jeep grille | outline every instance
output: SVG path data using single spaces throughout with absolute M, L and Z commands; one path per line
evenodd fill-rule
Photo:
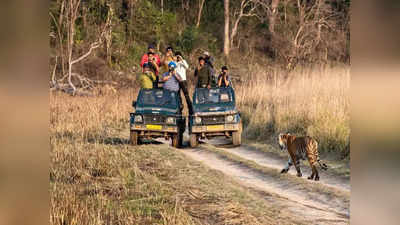
M 144 115 L 144 123 L 147 124 L 161 124 L 165 123 L 165 119 L 167 118 L 161 115 Z
M 213 124 L 222 124 L 220 123 L 224 124 L 225 122 L 225 116 L 203 116 L 205 117 L 200 117 L 202 118 L 202 122 L 204 125 Z

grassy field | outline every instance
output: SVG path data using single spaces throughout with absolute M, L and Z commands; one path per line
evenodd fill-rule
M 125 93 L 93 97 L 72 97 L 62 94 L 50 94 L 50 110 L 51 114 L 50 129 L 50 218 L 50 224 L 217 224 L 277 224 L 281 220 L 280 224 L 292 224 L 291 218 L 281 213 L 277 219 L 278 206 L 268 205 L 258 197 L 219 172 L 210 169 L 197 162 L 188 159 L 175 149 L 162 145 L 151 144 L 133 147 L 128 144 L 128 113 L 130 109 L 131 93 Z
M 50 224 L 244 224 L 291 224 L 295 223 L 280 213 L 278 219 L 276 214 L 280 209 L 272 205 L 267 205 L 256 196 L 219 172 L 211 170 L 199 163 L 190 160 L 175 150 L 166 146 L 153 144 L 134 147 L 128 145 L 129 114 L 132 110 L 131 102 L 137 96 L 137 90 L 116 91 L 105 88 L 92 97 L 73 97 L 60 93 L 50 93 Z M 247 82 L 236 86 L 237 103 L 245 122 L 245 138 L 252 140 L 271 141 L 277 132 L 288 131 L 298 134 L 307 134 L 317 138 L 323 152 L 330 152 L 346 159 L 349 149 L 349 100 L 348 93 L 350 77 L 348 68 L 313 70 L 294 71 L 285 79 L 277 75 L 281 72 L 276 70 L 265 73 L 250 74 Z

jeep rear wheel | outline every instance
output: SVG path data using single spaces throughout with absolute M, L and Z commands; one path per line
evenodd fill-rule
M 190 137 L 190 147 L 197 147 L 198 143 L 197 135 L 195 134 L 191 134 Z
M 138 133 L 137 131 L 130 131 L 130 144 L 133 145 L 138 145 L 139 140 Z

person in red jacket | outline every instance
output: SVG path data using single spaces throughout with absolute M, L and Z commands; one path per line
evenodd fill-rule
M 161 62 L 160 57 L 159 55 L 155 53 L 155 49 L 154 45 L 150 44 L 148 47 L 148 52 L 154 53 L 153 54 L 153 56 L 155 60 L 154 60 L 158 66 L 161 66 Z M 143 65 L 149 61 L 149 58 L 147 53 L 146 53 L 142 56 L 140 65 L 142 68 L 143 70 Z M 158 74 L 159 73 L 155 74 L 158 75 Z
M 161 66 L 161 62 L 160 57 L 159 55 L 155 53 L 155 46 L 152 44 L 151 43 L 148 47 L 148 51 L 149 53 L 153 53 L 153 56 L 151 56 L 151 60 L 149 60 L 149 56 L 148 53 L 146 53 L 142 56 L 140 65 L 142 68 L 142 72 L 144 71 L 143 69 L 143 65 L 146 63 L 151 63 L 151 61 L 157 65 L 157 67 L 159 67 Z M 158 77 L 159 70 L 155 71 L 156 79 L 155 83 L 156 87 L 158 86 L 159 76 Z

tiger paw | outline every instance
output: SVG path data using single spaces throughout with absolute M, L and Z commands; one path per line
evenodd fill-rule
M 313 178 L 314 177 L 310 176 L 306 179 L 312 180 Z
M 319 181 L 319 176 L 316 176 L 318 177 L 314 177 L 316 178 L 313 180 L 318 181 Z
M 288 171 L 288 169 L 285 169 L 285 168 L 281 170 L 281 173 L 287 173 Z
M 299 177 L 302 177 L 302 173 L 300 172 L 301 173 L 297 173 L 298 178 Z

